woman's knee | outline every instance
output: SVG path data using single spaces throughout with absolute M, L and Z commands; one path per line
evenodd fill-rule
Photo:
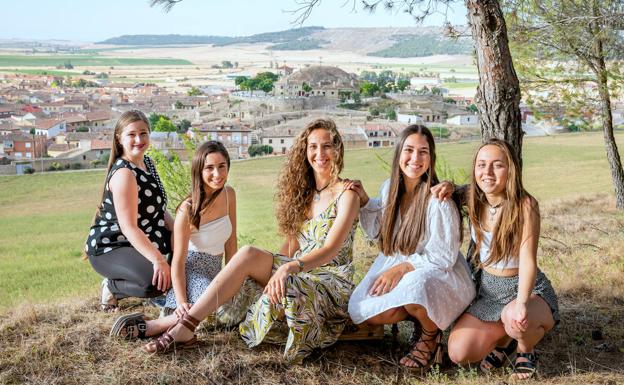
M 448 340 L 448 356 L 452 362 L 458 365 L 465 365 L 470 363 L 474 360 L 474 355 L 472 351 L 474 348 L 474 343 L 467 338 L 467 336 L 458 337 L 456 334 L 451 333 Z

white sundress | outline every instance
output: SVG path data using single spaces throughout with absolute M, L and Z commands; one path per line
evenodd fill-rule
M 475 289 L 467 262 L 460 252 L 459 215 L 452 200 L 443 202 L 431 197 L 428 202 L 426 231 L 414 254 L 410 255 L 397 254 L 389 256 L 380 253 L 365 276 L 354 291 L 350 299 L 348 308 L 350 316 L 355 324 L 361 323 L 372 317 L 390 309 L 410 304 L 419 304 L 426 309 L 429 317 L 440 329 L 445 330 L 466 308 L 475 297 Z M 376 239 L 379 233 L 383 209 L 382 202 L 386 202 L 389 188 L 389 179 L 381 185 L 380 198 L 372 198 L 360 211 L 360 224 L 369 238 Z M 368 293 L 376 278 L 388 269 L 405 262 L 412 264 L 414 270 L 404 275 L 397 285 L 392 291 L 381 296 L 373 296 Z

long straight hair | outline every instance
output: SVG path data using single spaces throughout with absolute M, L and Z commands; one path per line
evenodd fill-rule
M 404 255 L 413 254 L 424 235 L 426 230 L 428 201 L 430 197 L 430 188 L 439 183 L 435 170 L 436 159 L 434 138 L 429 129 L 422 125 L 410 125 L 403 130 L 395 147 L 389 189 L 386 206 L 382 218 L 379 239 L 379 246 L 382 253 L 389 256 L 399 252 Z M 417 184 L 414 197 L 401 219 L 399 228 L 395 230 L 397 219 L 400 215 L 400 206 L 402 197 L 406 193 L 403 173 L 400 167 L 400 158 L 404 144 L 407 138 L 415 133 L 425 137 L 429 146 L 430 162 L 428 170 L 421 176 L 420 183 Z
M 207 207 L 217 198 L 224 188 L 219 189 L 208 195 L 205 190 L 202 176 L 206 158 L 209 154 L 218 153 L 222 155 L 226 161 L 228 173 L 230 169 L 230 157 L 228 152 L 224 145 L 218 141 L 206 141 L 196 151 L 193 158 L 191 168 L 191 192 L 180 204 L 176 210 L 185 202 L 190 202 L 189 215 L 190 223 L 198 230 L 201 220 L 201 213 Z
M 505 187 L 505 197 L 500 209 L 501 213 L 497 222 L 493 227 L 492 241 L 490 243 L 490 254 L 481 266 L 491 265 L 503 261 L 507 262 L 511 258 L 518 258 L 522 240 L 524 220 L 523 209 L 523 202 L 528 198 L 531 202 L 533 209 L 537 209 L 537 201 L 523 188 L 522 175 L 517 156 L 508 142 L 498 139 L 489 139 L 480 146 L 474 156 L 472 165 L 473 170 L 467 195 L 468 213 L 470 222 L 476 236 L 475 245 L 475 251 L 479 251 L 483 238 L 481 219 L 481 215 L 488 204 L 484 193 L 477 184 L 474 172 L 478 154 L 486 146 L 497 146 L 505 156 L 508 166 L 508 175 Z M 475 257 L 473 263 L 478 263 Z
M 102 198 L 96 210 L 96 216 L 99 215 L 101 209 L 105 190 L 106 192 L 106 184 L 108 181 L 108 176 L 114 164 L 123 154 L 123 147 L 120 140 L 121 134 L 126 127 L 131 124 L 140 121 L 145 123 L 150 133 L 150 126 L 148 118 L 146 117 L 144 113 L 138 110 L 130 110 L 125 112 L 120 116 L 115 125 L 112 141 L 111 153 L 110 154 L 108 164 L 106 169 L 104 185 L 102 189 Z

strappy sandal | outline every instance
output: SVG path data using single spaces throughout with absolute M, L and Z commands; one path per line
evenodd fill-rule
M 520 352 L 516 352 L 516 358 L 513 364 L 512 374 L 509 379 L 521 381 L 530 379 L 537 375 L 537 371 L 538 355 L 534 352 L 526 353 Z M 515 378 L 513 374 L 528 374 L 527 378 Z M 518 358 L 524 358 L 528 361 L 518 362 Z
M 100 307 L 101 311 L 106 312 L 117 312 L 119 309 L 117 300 L 114 296 L 110 291 L 108 287 L 108 278 L 105 278 L 101 283 L 101 296 Z
M 480 368 L 484 373 L 488 373 L 495 369 L 502 368 L 507 362 L 511 362 L 511 357 L 516 350 L 517 346 L 517 340 L 512 339 L 506 347 L 496 347 L 481 361 Z M 486 368 L 482 365 L 486 362 L 492 367 Z
M 125 315 L 118 317 L 115 321 L 111 329 L 109 336 L 112 337 L 118 337 L 128 341 L 138 339 L 145 339 L 147 338 L 146 334 L 147 326 L 145 318 L 143 313 L 132 313 L 134 314 Z
M 188 341 L 175 341 L 170 332 L 176 325 L 180 324 L 192 332 L 194 332 L 200 321 L 191 316 L 186 312 L 177 322 L 176 324 L 171 327 L 157 338 L 149 343 L 148 345 L 153 345 L 156 349 L 152 351 L 147 350 L 144 346 L 144 350 L 149 353 L 167 353 L 171 351 L 193 348 L 197 343 L 197 336 L 194 334 Z
M 408 368 L 420 369 L 422 373 L 426 371 L 435 363 L 442 363 L 442 347 L 441 343 L 442 335 L 442 330 L 438 329 L 432 333 L 422 329 L 419 340 L 414 344 L 411 349 L 404 357 L 409 359 L 417 365 L 412 366 L 402 365 Z M 429 347 L 429 343 L 435 342 L 436 345 L 434 349 L 427 351 L 422 350 L 418 348 L 418 344 L 422 342 Z M 424 354 L 419 358 L 413 354 L 415 352 Z

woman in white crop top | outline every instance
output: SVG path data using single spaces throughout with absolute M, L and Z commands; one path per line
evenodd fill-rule
M 474 251 L 478 251 L 478 258 L 473 254 L 471 258 L 478 275 L 478 289 L 476 299 L 458 320 L 451 332 L 448 343 L 450 360 L 462 365 L 481 361 L 481 369 L 485 371 L 501 367 L 517 349 L 516 357 L 512 365 L 512 378 L 516 380 L 528 379 L 536 373 L 537 358 L 533 348 L 558 321 L 558 307 L 556 295 L 548 279 L 538 268 L 536 258 L 540 226 L 538 202 L 524 190 L 518 159 L 507 142 L 493 138 L 481 146 L 474 157 L 472 178 L 466 196 Z
M 155 320 L 147 320 L 139 313 L 118 317 L 111 331 L 111 335 L 123 337 L 128 339 L 136 337 L 142 338 L 160 334 L 176 323 L 193 305 L 221 269 L 223 257 L 227 263 L 237 250 L 236 227 L 236 198 L 234 190 L 226 185 L 230 164 L 229 155 L 223 144 L 217 141 L 207 141 L 198 148 L 193 159 L 191 169 L 191 194 L 178 207 L 174 225 L 174 246 L 172 266 L 172 289 L 168 292 L 165 307 L 174 310 L 174 314 Z

